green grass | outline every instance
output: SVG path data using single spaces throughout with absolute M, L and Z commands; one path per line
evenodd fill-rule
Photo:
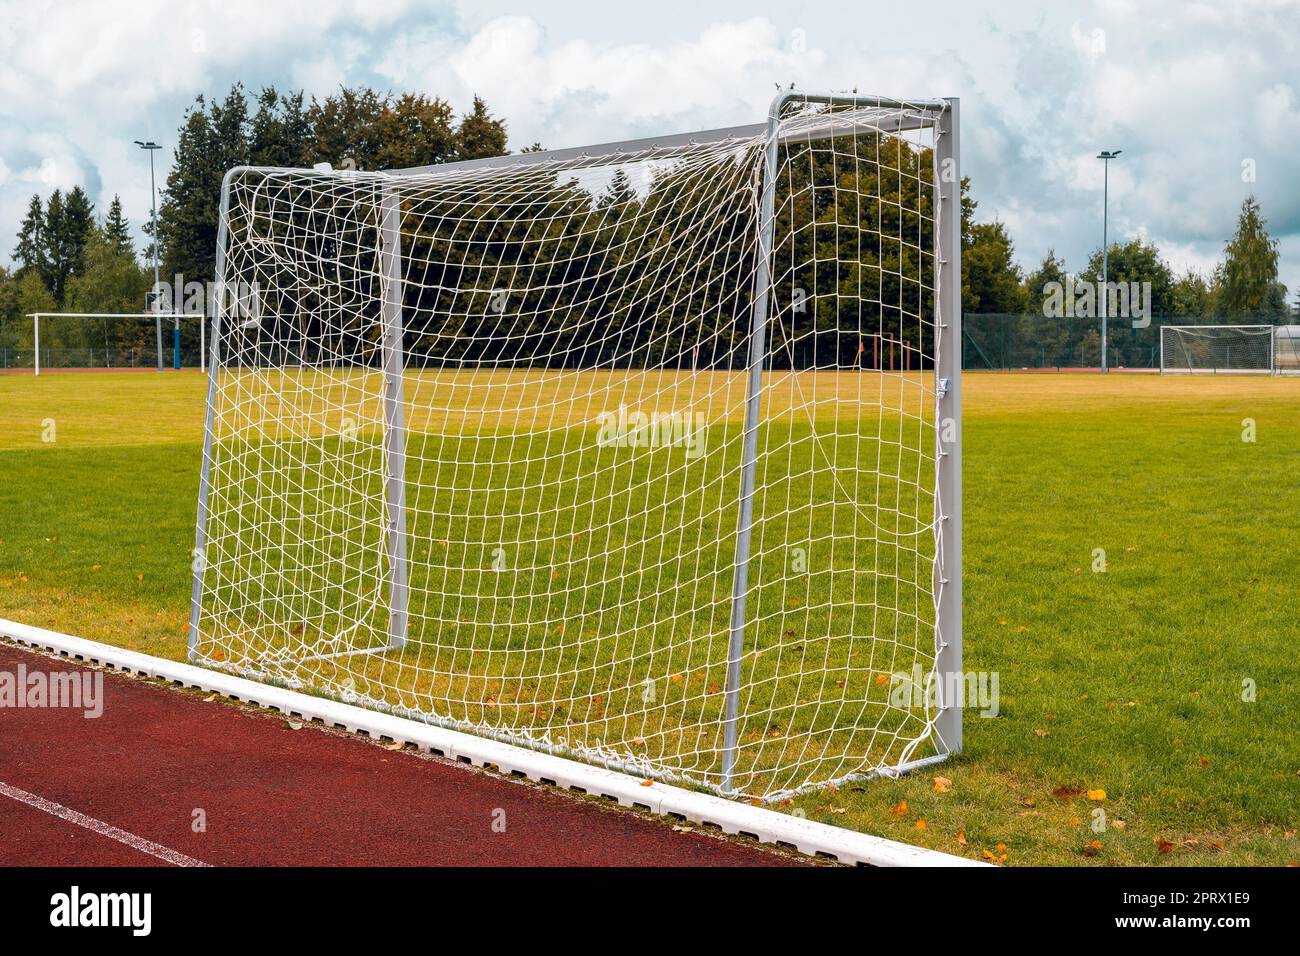
M 1300 815 L 1300 750 L 1295 731 L 1300 706 L 1295 541 L 1300 540 L 1295 477 L 1300 471 L 1300 380 L 1177 380 L 1122 376 L 968 375 L 965 390 L 965 667 L 999 674 L 1000 716 L 986 719 L 967 711 L 964 755 L 933 773 L 807 794 L 784 807 L 818 819 L 952 852 L 1006 856 L 1008 863 L 1281 864 L 1300 857 L 1293 834 Z M 163 656 L 184 656 L 203 393 L 199 376 L 183 374 L 0 377 L 0 615 Z M 1095 548 L 1106 550 L 1107 571 L 1091 571 Z M 1244 418 L 1254 419 L 1258 440 L 1242 442 Z M 1099 806 L 1109 818 L 1105 833 L 1090 828 Z M 1246 679 L 1257 689 L 1253 703 L 1241 700 Z M 936 793 L 935 774 L 951 779 L 951 789 Z

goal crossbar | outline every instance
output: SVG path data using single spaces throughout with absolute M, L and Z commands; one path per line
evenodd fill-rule
M 384 170 L 391 176 L 424 176 L 428 174 L 458 173 L 464 170 L 547 163 L 566 163 L 573 160 L 598 160 L 606 157 L 653 151 L 660 157 L 706 143 L 735 142 L 771 134 L 771 124 L 758 123 L 741 126 L 724 126 L 715 129 L 623 140 L 618 142 L 526 152 L 430 165 Z M 825 100 L 799 94 L 777 97 L 776 109 L 791 99 L 840 103 L 852 100 L 855 105 L 880 109 L 880 116 L 838 123 L 814 116 L 791 129 L 777 130 L 774 136 L 782 143 L 801 142 L 841 135 L 850 135 L 882 130 L 890 133 L 923 128 L 932 122 L 922 113 L 928 109 L 944 109 L 944 100 L 921 100 L 910 103 L 880 98 L 833 98 Z

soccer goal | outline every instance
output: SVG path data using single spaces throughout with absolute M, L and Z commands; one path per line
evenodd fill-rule
M 223 182 L 217 268 L 219 286 L 257 289 L 253 313 L 221 295 L 213 331 L 189 643 L 195 662 L 653 778 L 763 799 L 870 774 L 901 772 L 961 747 L 960 226 L 957 102 L 784 93 L 774 101 L 766 124 L 384 172 L 233 168 Z
M 14 352 L 12 365 L 19 367 L 30 365 L 35 375 L 40 375 L 43 369 L 132 369 L 156 368 L 161 371 L 167 363 L 181 367 L 180 328 L 182 323 L 196 322 L 199 332 L 199 367 L 206 371 L 206 332 L 202 314 L 181 313 L 98 313 L 76 312 L 51 313 L 41 312 L 27 315 L 32 322 L 30 342 L 20 342 Z M 175 330 L 173 356 L 165 359 L 162 324 L 172 325 Z
M 1267 325 L 1209 325 L 1205 326 L 1161 326 L 1160 367 L 1162 374 L 1272 374 L 1274 370 L 1274 327 Z
M 1277 325 L 1274 330 L 1274 370 L 1276 375 L 1300 375 L 1300 325 Z

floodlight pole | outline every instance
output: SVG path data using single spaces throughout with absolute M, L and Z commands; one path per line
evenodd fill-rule
M 158 254 L 159 242 L 157 219 L 156 186 L 154 167 L 154 152 L 162 148 L 153 141 L 138 141 L 134 143 L 148 152 L 150 161 L 151 193 L 151 213 L 153 229 L 152 242 L 154 275 L 155 279 L 151 304 L 155 314 L 157 361 L 157 368 L 160 373 L 163 369 L 163 351 L 161 321 L 161 316 L 157 307 L 157 296 L 160 283 L 160 274 Z M 179 368 L 179 320 L 175 321 L 174 348 L 176 367 Z
M 1108 372 L 1107 350 L 1108 326 L 1108 169 L 1110 160 L 1118 157 L 1122 150 L 1103 150 L 1096 157 L 1104 161 L 1103 222 L 1103 270 L 1101 287 L 1098 291 L 1101 304 L 1101 357 L 1100 372 L 1104 374 Z

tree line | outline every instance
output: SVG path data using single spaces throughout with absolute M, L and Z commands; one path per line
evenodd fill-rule
M 266 86 L 251 96 L 238 83 L 222 98 L 197 97 L 180 122 L 175 157 L 159 192 L 158 239 L 161 281 L 210 282 L 213 277 L 221 179 L 229 167 L 243 165 L 302 168 L 326 161 L 336 168 L 375 169 L 415 166 L 505 154 L 508 130 L 480 97 L 460 117 L 447 101 L 416 94 L 395 95 L 366 88 L 344 88 L 320 100 Z M 79 185 L 65 193 L 57 190 L 46 200 L 35 194 L 18 229 L 11 269 L 0 268 L 0 365 L 18 350 L 26 353 L 29 364 L 33 333 L 27 315 L 34 312 L 144 312 L 153 282 L 153 224 L 145 223 L 146 246 L 136 250 L 117 196 L 102 217 Z M 47 323 L 42 329 L 42 348 L 74 353 L 73 361 L 101 364 L 107 351 L 119 362 L 133 352 L 152 365 L 154 333 L 151 323 L 69 321 Z M 191 324 L 182 328 L 186 353 L 197 350 L 198 329 Z
M 599 196 L 570 182 L 554 182 L 524 199 L 484 193 L 451 203 L 407 200 L 403 213 L 414 241 L 405 252 L 409 346 L 431 357 L 478 361 L 523 361 L 522 346 L 581 363 L 620 354 L 628 363 L 733 364 L 747 332 L 752 262 L 736 255 L 756 226 L 743 188 L 700 218 L 699 200 L 718 196 L 717 182 L 660 172 L 639 192 L 620 171 Z M 832 150 L 784 147 L 783 163 L 798 176 L 785 176 L 778 195 L 774 282 L 774 352 L 779 364 L 836 363 L 863 364 L 862 303 L 878 304 L 870 361 L 884 363 L 883 343 L 922 355 L 931 351 L 920 316 L 929 316 L 931 290 L 913 278 L 930 270 L 931 195 L 919 187 L 932 157 L 893 140 L 862 136 Z M 480 98 L 461 117 L 441 98 L 345 88 L 321 100 L 267 86 L 251 96 L 238 83 L 222 98 L 197 97 L 180 124 L 174 160 L 161 191 L 157 239 L 163 280 L 206 283 L 213 278 L 220 187 L 225 171 L 234 166 L 355 169 L 403 168 L 506 154 L 507 129 Z M 13 270 L 0 270 L 0 350 L 31 345 L 26 313 L 37 311 L 141 312 L 152 280 L 152 241 L 137 254 L 117 197 L 101 218 L 81 187 L 33 199 L 17 233 Z M 1154 245 L 1139 238 L 1110 245 L 1107 278 L 1113 282 L 1148 282 L 1153 314 L 1198 320 L 1284 322 L 1292 315 L 1278 273 L 1278 253 L 1257 200 L 1248 196 L 1222 260 L 1209 274 L 1175 274 Z M 1003 222 L 979 221 L 968 178 L 962 184 L 963 312 L 1020 316 L 1017 332 L 1056 354 L 1089 349 L 1096 332 L 1087 322 L 1039 323 L 1046 289 L 1070 274 L 1053 250 L 1029 272 L 1016 266 L 1012 240 Z M 341 226 L 306 192 L 256 200 L 281 204 L 279 226 L 253 216 L 240 227 L 316 244 L 333 229 L 333 251 L 350 242 L 372 250 L 377 242 L 372 221 Z M 143 323 L 69 324 L 48 330 L 43 344 L 55 347 L 148 350 L 153 328 Z M 308 316 L 292 337 L 325 335 L 331 319 L 319 290 L 270 290 L 278 316 Z M 331 267 L 354 295 L 376 299 L 373 261 L 365 256 Z M 503 302 L 527 323 L 509 332 L 491 298 L 502 289 L 518 291 Z M 1072 279 L 1097 283 L 1103 267 L 1099 248 Z M 573 283 L 571 262 L 599 263 L 599 272 Z M 229 279 L 256 278 L 256 264 L 232 265 Z M 497 224 L 486 242 L 470 231 L 486 220 Z M 1125 348 L 1125 331 L 1117 325 L 1113 344 Z M 191 349 L 198 329 L 189 327 L 183 344 Z

